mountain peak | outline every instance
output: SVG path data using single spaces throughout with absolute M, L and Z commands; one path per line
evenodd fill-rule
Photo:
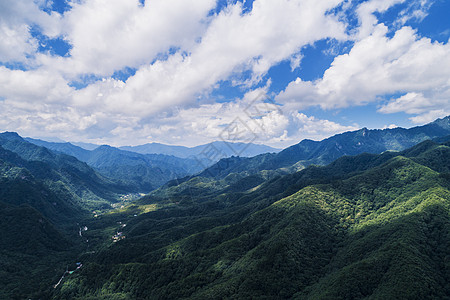
M 366 127 L 364 127 L 357 131 L 358 134 L 360 134 L 364 137 L 368 136 L 366 135 L 371 131 Z
M 115 149 L 119 150 L 118 149 L 109 145 L 102 145 L 98 147 L 93 151 L 111 150 L 117 150 Z
M 23 139 L 18 133 L 14 132 L 9 132 L 8 131 L 1 133 L 0 136 L 1 137 L 7 140 L 23 140 Z
M 450 130 L 450 115 L 445 117 L 436 120 L 431 124 L 435 124 L 445 129 Z

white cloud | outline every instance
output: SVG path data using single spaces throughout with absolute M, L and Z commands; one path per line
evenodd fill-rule
M 448 108 L 444 109 L 437 109 L 426 112 L 414 117 L 409 118 L 413 123 L 420 124 L 425 124 L 433 121 L 439 118 L 446 116 L 450 114 L 450 110 Z
M 392 38 L 387 37 L 387 28 L 383 25 L 377 25 L 372 34 L 355 43 L 351 51 L 347 54 L 341 55 L 335 58 L 329 69 L 325 71 L 323 78 L 313 82 L 306 82 L 299 79 L 290 83 L 286 89 L 277 96 L 276 100 L 293 109 L 303 108 L 316 105 L 326 109 L 340 108 L 363 104 L 379 100 L 386 95 L 398 93 L 405 95 L 380 108 L 380 112 L 389 113 L 404 111 L 409 114 L 423 114 L 428 109 L 441 107 L 443 115 L 450 110 L 448 98 L 450 87 L 450 45 L 431 41 L 430 39 L 419 37 L 414 30 L 409 27 L 404 27 L 398 30 Z
M 0 44 L 0 61 L 7 62 L 14 61 L 19 62 L 25 60 L 25 55 L 28 54 L 33 53 L 37 47 L 37 43 L 31 37 L 28 26 L 24 24 L 13 26 L 0 22 L 0 40 L 2 41 Z
M 405 112 L 411 114 L 416 114 L 421 113 L 433 106 L 433 102 L 428 99 L 424 97 L 422 93 L 411 92 L 396 99 L 392 100 L 387 104 L 381 107 L 379 111 L 383 113 L 390 113 Z
M 339 133 L 352 130 L 357 130 L 358 126 L 353 125 L 349 126 L 342 125 L 331 121 L 322 119 L 318 119 L 313 116 L 308 116 L 302 113 L 293 113 L 295 123 L 298 133 L 295 137 L 297 139 L 301 137 L 311 139 L 320 140 L 326 137 Z
M 72 72 L 79 74 L 90 71 L 97 74 L 109 74 L 125 66 L 137 66 L 141 63 L 155 59 L 158 53 L 174 45 L 182 49 L 164 59 L 140 66 L 135 75 L 131 77 L 123 84 L 117 80 L 109 79 L 99 81 L 76 93 L 73 99 L 73 105 L 83 107 L 89 106 L 113 113 L 121 113 L 146 117 L 175 106 L 195 105 L 198 97 L 207 93 L 221 80 L 225 80 L 237 72 L 249 69 L 253 71 L 255 81 L 259 81 L 272 65 L 289 58 L 302 47 L 319 39 L 330 37 L 342 39 L 346 37 L 344 33 L 344 24 L 338 22 L 334 16 L 325 14 L 328 10 L 339 4 L 340 0 L 321 1 L 319 4 L 313 1 L 293 1 L 281 0 L 277 2 L 262 0 L 254 2 L 252 11 L 244 15 L 241 3 L 231 5 L 205 23 L 200 22 L 211 7 L 211 2 L 204 1 L 190 8 L 189 18 L 185 17 L 187 4 L 177 5 L 175 12 L 169 2 L 153 1 L 143 8 L 133 2 L 114 1 L 104 5 L 103 1 L 97 0 L 76 5 L 65 17 L 65 22 L 71 25 L 67 31 L 67 38 L 73 45 L 70 58 L 54 58 L 43 55 L 39 57 L 41 63 L 50 68 L 55 67 L 65 74 Z M 165 15 L 167 10 L 171 10 L 167 20 L 155 17 L 161 15 Z M 176 25 L 168 24 L 177 19 Z M 201 40 L 194 42 L 200 34 Z M 159 20 L 153 24 L 152 19 Z M 149 24 L 143 21 L 150 19 Z
M 174 105 L 194 104 L 199 94 L 209 91 L 218 81 L 227 79 L 235 72 L 242 71 L 248 69 L 252 70 L 256 81 L 269 70 L 271 66 L 289 57 L 305 45 L 326 37 L 345 38 L 343 24 L 339 23 L 333 16 L 325 14 L 329 9 L 337 5 L 340 1 L 324 1 L 319 4 L 313 1 L 280 1 L 276 2 L 265 0 L 254 2 L 252 13 L 242 14 L 242 5 L 238 3 L 230 6 L 211 21 L 200 43 L 196 44 L 188 54 L 177 53 L 164 60 L 143 67 L 132 77 L 127 80 L 126 85 L 118 94 L 108 99 L 109 103 L 114 103 L 115 107 L 123 111 L 134 110 L 131 112 L 149 115 L 155 112 Z
M 43 70 L 33 70 L 29 71 L 15 70 L 11 70 L 0 65 L 0 95 L 16 105 L 33 105 L 41 103 L 61 103 L 61 100 L 67 99 L 73 91 L 73 89 L 67 85 L 66 81 L 61 76 L 56 73 Z
M 408 2 L 408 6 L 400 12 L 399 17 L 396 23 L 402 26 L 408 21 L 412 19 L 417 21 L 421 21 L 426 17 L 428 16 L 428 12 L 434 1 L 430 0 L 416 0 L 414 1 L 410 1 Z
M 101 144 L 106 143 L 114 145 L 139 144 L 155 141 L 164 143 L 188 145 L 192 146 L 216 140 L 241 141 L 251 141 L 279 147 L 288 146 L 298 142 L 304 138 L 315 139 L 321 139 L 336 133 L 355 129 L 355 126 L 345 126 L 326 120 L 320 119 L 293 111 L 285 111 L 277 105 L 267 101 L 264 96 L 269 88 L 269 84 L 264 87 L 249 91 L 242 99 L 238 99 L 232 102 L 203 104 L 198 106 L 174 111 L 170 114 L 163 112 L 147 118 L 138 117 L 120 113 L 104 112 L 100 109 L 92 109 L 92 105 L 85 103 L 86 107 L 76 107 L 71 104 L 59 105 L 52 103 L 52 98 L 37 104 L 31 102 L 8 100 L 0 101 L 0 110 L 3 116 L 0 125 L 5 130 L 13 130 L 28 136 L 54 136 L 71 141 L 82 140 Z M 104 85 L 115 83 L 105 80 Z M 75 97 L 82 97 L 82 94 L 75 94 Z M 102 108 L 103 104 L 98 105 Z
M 126 67 L 138 68 L 154 60 L 161 53 L 167 52 L 171 47 L 179 48 L 183 51 L 192 47 L 203 32 L 207 24 L 207 14 L 215 5 L 215 0 L 157 0 L 147 1 L 145 6 L 140 5 L 138 0 L 92 0 L 79 3 L 72 2 L 72 9 L 64 14 L 64 32 L 66 40 L 74 47 L 70 50 L 71 57 L 63 61 L 60 67 L 63 72 L 66 65 L 72 66 L 71 72 L 79 74 L 94 74 L 102 76 L 108 76 Z
M 253 2 L 253 9 L 248 13 L 243 13 L 242 3 L 230 4 L 217 15 L 207 16 L 217 3 L 213 0 L 151 0 L 143 6 L 138 1 L 100 0 L 70 2 L 72 8 L 61 16 L 57 14 L 49 15 L 39 9 L 44 3 L 21 1 L 11 6 L 4 1 L 0 2 L 10 10 L 8 19 L 2 23 L 18 37 L 18 41 L 2 42 L 5 49 L 12 49 L 5 59 L 22 60 L 31 56 L 35 57 L 27 62 L 34 70 L 23 71 L 0 68 L 0 91 L 3 120 L 7 120 L 5 127 L 32 134 L 45 132 L 63 137 L 68 135 L 80 139 L 91 139 L 97 133 L 112 141 L 137 139 L 141 136 L 184 141 L 196 140 L 195 135 L 214 140 L 238 115 L 245 121 L 246 115 L 243 111 L 252 95 L 248 93 L 244 99 L 226 104 L 197 104 L 198 97 L 206 99 L 219 80 L 225 80 L 244 70 L 250 70 L 254 77 L 245 84 L 251 85 L 259 81 L 272 65 L 288 59 L 306 45 L 324 38 L 346 39 L 344 24 L 327 11 L 338 5 L 343 0 L 313 1 L 309 0 L 279 1 L 260 0 Z M 256 120 L 252 120 L 250 128 L 264 140 L 282 137 L 291 120 L 277 111 L 269 111 Z M 52 37 L 61 36 L 72 46 L 69 57 L 59 57 L 37 52 L 37 41 L 30 36 L 29 26 L 33 24 L 39 25 L 45 35 Z M 77 91 L 69 85 L 69 81 L 91 73 L 105 78 Z M 138 68 L 136 73 L 125 82 L 110 78 L 111 74 L 126 67 Z M 294 64 L 299 64 L 302 56 L 297 56 Z M 169 49 L 175 49 L 175 53 L 168 53 Z M 175 106 L 182 110 L 173 112 Z
M 389 124 L 391 125 L 386 125 L 381 128 L 381 129 L 385 130 L 383 129 L 393 129 L 399 127 L 398 125 L 394 124 Z
M 31 26 L 38 26 L 43 33 L 50 37 L 55 37 L 59 35 L 60 31 L 60 15 L 57 13 L 48 14 L 39 9 L 38 3 L 33 1 L 23 0 L 7 1 L 9 0 L 0 0 L 0 62 L 27 62 L 29 56 L 34 55 L 38 45 L 37 40 L 33 38 L 29 30 Z
M 373 30 L 378 25 L 378 20 L 374 13 L 384 13 L 390 8 L 397 4 L 405 2 L 405 0 L 373 0 L 364 2 L 357 7 L 356 11 L 360 24 L 359 28 L 358 26 L 357 40 L 360 40 L 372 34 Z
M 300 54 L 296 54 L 291 57 L 290 62 L 291 71 L 293 71 L 298 68 L 300 67 L 301 61 L 303 58 L 304 57 Z
M 385 13 L 392 8 L 399 5 L 403 5 L 404 7 L 399 13 L 397 19 L 393 22 L 395 27 L 400 27 L 404 26 L 406 22 L 412 19 L 420 21 L 424 19 L 428 14 L 428 12 L 433 2 L 432 0 L 372 0 L 361 3 L 356 9 L 356 13 L 360 24 L 357 28 L 355 38 L 356 40 L 360 40 L 372 34 L 373 30 L 379 23 L 375 13 L 381 14 Z
M 421 93 L 411 92 L 390 101 L 385 105 L 381 106 L 378 111 L 385 114 L 403 112 L 416 116 L 409 118 L 413 123 L 420 124 L 428 123 L 438 118 L 446 116 L 450 114 L 450 103 L 449 99 L 450 95 L 450 88 L 443 91 L 442 90 L 437 93 L 431 93 L 431 98 L 427 98 Z
M 192 146 L 216 140 L 239 141 L 245 142 L 250 141 L 280 147 L 288 146 L 297 143 L 301 140 L 306 138 L 319 140 L 334 134 L 357 129 L 357 126 L 345 126 L 334 122 L 295 112 L 285 112 L 271 104 L 265 104 L 260 101 L 253 102 L 246 97 L 235 102 L 225 103 L 204 104 L 198 107 L 181 110 L 172 115 L 156 120 L 152 118 L 148 124 L 139 122 L 130 131 L 129 126 L 118 127 L 112 131 L 116 136 L 114 140 L 120 140 L 122 144 L 136 144 L 154 141 L 165 143 L 188 145 Z M 257 117 L 254 112 L 261 112 Z

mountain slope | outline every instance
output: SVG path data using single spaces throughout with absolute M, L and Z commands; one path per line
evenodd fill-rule
M 28 138 L 24 138 L 24 140 L 33 144 L 58 152 L 73 156 L 82 161 L 86 162 L 90 155 L 90 151 L 70 143 L 63 143 L 49 142 L 37 139 Z
M 443 119 L 439 119 L 429 124 L 408 129 L 400 128 L 377 130 L 370 130 L 366 128 L 352 132 L 348 132 L 331 137 L 320 142 L 315 142 L 306 140 L 284 150 L 273 160 L 265 166 L 269 166 L 273 164 L 279 167 L 287 167 L 300 161 L 305 161 L 306 164 L 327 164 L 344 155 L 356 155 L 364 152 L 373 153 L 380 153 L 388 150 L 401 151 L 417 144 L 425 140 L 445 136 L 450 134 L 450 116 Z
M 320 141 L 304 140 L 297 144 L 287 148 L 276 154 L 263 154 L 255 157 L 238 159 L 234 158 L 227 158 L 222 160 L 205 171 L 200 176 L 219 178 L 223 178 L 231 173 L 240 172 L 244 172 L 247 174 L 255 174 L 263 170 L 275 170 L 279 169 L 289 172 L 296 171 L 313 164 L 322 165 L 328 164 L 342 156 L 349 155 L 357 155 L 365 152 L 377 154 L 386 151 L 401 151 L 429 139 L 435 139 L 445 137 L 450 134 L 450 116 L 422 126 L 415 127 L 409 129 L 399 128 L 379 130 L 370 130 L 366 128 L 351 132 L 342 133 Z
M 53 191 L 60 193 L 60 198 L 70 199 L 70 201 L 75 201 L 77 206 L 88 209 L 101 207 L 106 208 L 110 206 L 110 203 L 115 202 L 120 194 L 126 193 L 126 188 L 100 175 L 85 163 L 81 162 L 72 156 L 52 152 L 46 148 L 32 144 L 24 140 L 15 133 L 2 133 L 0 136 L 0 146 L 5 150 L 1 152 L 6 163 L 10 164 L 14 167 L 23 168 L 42 184 Z
M 26 140 L 34 144 L 42 146 L 57 152 L 63 153 L 74 156 L 81 161 L 85 162 L 103 175 L 110 178 L 121 181 L 123 185 L 129 186 L 131 192 L 148 192 L 162 185 L 168 181 L 177 177 L 181 177 L 201 171 L 203 167 L 202 162 L 195 159 L 184 159 L 168 155 L 156 154 L 140 154 L 123 150 L 105 145 L 100 146 L 93 150 L 87 150 L 69 143 L 54 143 L 28 138 Z
M 108 199 L 93 198 L 94 193 L 88 189 L 81 187 L 76 187 L 76 183 L 73 179 L 74 170 L 64 170 L 67 166 L 61 162 L 51 164 L 37 160 L 27 161 L 14 152 L 6 150 L 0 145 L 0 227 L 2 231 L 0 238 L 0 299 L 46 299 L 44 290 L 52 286 L 56 273 L 62 272 L 61 268 L 69 261 L 73 260 L 79 250 L 74 248 L 80 241 L 73 241 L 76 236 L 77 223 L 90 215 L 88 208 L 98 208 L 97 204 L 110 206 Z M 34 155 L 25 145 L 21 145 L 21 149 L 26 156 L 44 160 L 48 159 L 45 149 L 38 149 Z M 23 142 L 17 138 L 14 144 L 18 144 Z M 80 196 L 76 195 L 77 191 L 81 192 Z M 62 168 L 55 168 L 58 164 Z
M 449 145 L 428 141 L 402 152 L 344 157 L 325 167 L 310 167 L 297 173 L 275 178 L 249 190 L 226 191 L 229 187 L 223 188 L 211 186 L 209 194 L 184 192 L 190 203 L 181 204 L 182 190 L 165 200 L 151 195 L 115 216 L 128 221 L 122 232 L 127 237 L 90 260 L 83 272 L 67 281 L 55 295 L 55 299 L 83 298 L 88 296 L 103 300 L 114 297 L 152 299 L 226 299 L 230 298 L 305 299 L 442 299 L 450 296 L 450 265 L 448 261 L 450 245 L 450 206 Z M 155 205 L 156 209 L 134 218 L 126 217 L 139 211 L 139 206 Z
M 1 201 L 5 198 L 0 198 L 0 227 L 2 231 L 0 238 L 0 299 L 46 299 L 44 290 L 52 286 L 56 269 L 59 273 L 66 262 L 75 259 L 69 251 L 73 249 L 73 243 L 67 238 L 67 234 L 59 229 L 37 210 L 28 205 L 7 205 Z

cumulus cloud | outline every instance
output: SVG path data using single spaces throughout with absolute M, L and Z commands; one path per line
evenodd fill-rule
M 420 93 L 411 92 L 397 98 L 391 100 L 386 104 L 380 107 L 378 111 L 387 114 L 392 113 L 403 112 L 416 116 L 409 118 L 413 123 L 422 124 L 430 122 L 436 119 L 450 114 L 450 87 L 446 90 L 441 90 L 438 92 L 431 92 L 429 98 Z
M 329 37 L 345 39 L 344 24 L 340 23 L 333 15 L 327 15 L 326 12 L 341 2 L 333 0 L 317 3 L 313 1 L 293 1 L 281 0 L 277 2 L 261 0 L 255 2 L 250 13 L 244 14 L 241 2 L 229 6 L 211 19 L 200 41 L 192 45 L 189 52 L 180 50 L 166 58 L 140 67 L 134 76 L 130 77 L 123 86 L 115 85 L 103 98 L 106 109 L 144 116 L 148 116 L 169 107 L 195 104 L 198 96 L 211 90 L 218 81 L 225 80 L 235 73 L 251 69 L 254 78 L 253 82 L 258 82 L 271 66 L 289 58 L 304 46 L 317 40 Z M 91 89 L 103 89 L 105 83 L 97 82 Z M 77 58 L 77 47 L 75 42 L 72 59 Z M 89 97 L 86 92 L 83 99 L 95 99 L 95 92 Z M 91 58 L 97 62 L 103 59 L 95 55 Z M 121 56 L 128 51 L 120 50 L 116 53 Z M 113 70 L 114 63 L 104 63 Z M 112 57 L 107 59 L 114 59 L 116 50 L 112 50 Z M 85 48 L 90 43 L 83 42 Z M 123 45 L 123 40 L 119 39 Z
M 355 38 L 356 40 L 360 40 L 372 34 L 373 30 L 379 23 L 376 14 L 382 14 L 387 12 L 394 7 L 403 3 L 405 7 L 401 9 L 398 16 L 392 24 L 396 27 L 402 27 L 407 21 L 412 20 L 422 21 L 428 14 L 428 11 L 434 1 L 428 0 L 372 0 L 370 1 L 366 1 L 359 4 L 356 10 L 356 14 L 359 22 L 359 25 L 356 31 Z
M 28 71 L 16 70 L 11 70 L 0 65 L 0 95 L 13 103 L 16 103 L 17 105 L 24 104 L 32 105 L 40 103 L 44 103 L 48 104 L 53 103 L 60 103 L 62 99 L 67 99 L 73 92 L 73 88 L 69 87 L 63 77 L 56 73 L 45 70 L 32 70 Z
M 299 136 L 303 135 L 311 139 L 321 139 L 324 137 L 347 131 L 352 130 L 358 129 L 358 127 L 353 125 L 349 126 L 345 126 L 328 120 L 318 119 L 313 116 L 308 116 L 302 113 L 294 113 L 295 120 L 296 126 L 300 132 Z
M 405 95 L 381 107 L 379 111 L 383 113 L 405 112 L 409 114 L 421 114 L 430 109 L 440 107 L 441 115 L 435 110 L 434 116 L 442 116 L 449 112 L 450 66 L 450 44 L 434 42 L 427 38 L 418 36 L 411 27 L 403 27 L 396 32 L 392 38 L 388 37 L 386 26 L 379 24 L 374 29 L 372 34 L 355 43 L 350 52 L 336 57 L 330 67 L 325 72 L 323 78 L 313 82 L 298 80 L 290 83 L 285 90 L 276 97 L 277 101 L 290 107 L 299 109 L 316 105 L 326 109 L 342 108 L 381 100 L 383 96 L 397 93 Z M 430 119 L 428 118 L 415 118 L 416 121 Z
M 356 39 L 360 40 L 372 34 L 374 27 L 376 27 L 378 23 L 378 20 L 374 13 L 383 13 L 395 5 L 401 3 L 405 2 L 405 0 L 372 0 L 361 3 L 357 8 L 356 11 L 359 20 L 360 26 L 358 27 Z
M 23 63 L 27 62 L 29 56 L 33 56 L 38 46 L 38 41 L 30 34 L 30 27 L 35 26 L 39 27 L 44 34 L 50 37 L 55 37 L 59 35 L 61 26 L 59 24 L 61 17 L 58 13 L 47 14 L 39 8 L 39 1 L 18 0 L 12 1 L 4 0 L 0 0 L 0 62 L 19 62 Z
M 317 118 L 293 111 L 284 111 L 282 107 L 270 101 L 266 94 L 269 89 L 269 85 L 249 91 L 241 98 L 231 102 L 221 103 L 206 103 L 195 107 L 173 110 L 169 115 L 166 111 L 146 118 L 119 113 L 107 112 L 102 111 L 103 104 L 99 104 L 99 109 L 91 109 L 92 105 L 86 102 L 85 107 L 69 104 L 60 106 L 52 102 L 51 98 L 36 104 L 11 100 L 0 101 L 0 108 L 3 117 L 0 122 L 2 128 L 13 130 L 33 136 L 40 136 L 45 132 L 47 136 L 56 136 L 63 139 L 73 141 L 82 140 L 101 144 L 106 143 L 114 145 L 135 144 L 142 144 L 151 141 L 192 146 L 209 142 L 213 140 L 224 140 L 234 142 L 248 142 L 263 143 L 278 147 L 289 146 L 305 138 L 314 139 L 321 139 L 333 134 L 355 129 L 355 126 L 344 126 L 334 122 Z M 75 97 L 83 96 L 72 91 Z M 115 83 L 104 81 L 105 85 Z
M 203 104 L 195 107 L 178 110 L 169 115 L 165 114 L 149 118 L 143 121 L 139 118 L 124 120 L 117 127 L 110 131 L 112 135 L 109 139 L 120 140 L 122 144 L 138 144 L 153 141 L 164 143 L 188 145 L 192 146 L 216 140 L 223 140 L 233 142 L 249 142 L 262 143 L 278 147 L 289 146 L 305 138 L 314 139 L 320 139 L 349 130 L 355 130 L 358 126 L 346 126 L 330 121 L 317 118 L 293 111 L 285 111 L 274 103 L 270 102 L 265 95 L 267 87 L 250 91 L 241 98 L 232 102 Z
M 192 145 L 222 138 L 231 138 L 231 133 L 242 132 L 241 141 L 253 139 L 277 146 L 292 144 L 304 138 L 319 139 L 340 132 L 357 128 L 303 114 L 299 110 L 317 105 L 324 109 L 335 109 L 377 101 L 385 94 L 400 94 L 379 106 L 379 113 L 405 112 L 414 115 L 411 120 L 418 123 L 449 112 L 448 101 L 450 81 L 449 47 L 418 36 L 413 29 L 403 26 L 390 37 L 387 26 L 379 23 L 374 13 L 382 13 L 405 0 L 372 0 L 361 3 L 356 11 L 360 24 L 348 35 L 348 23 L 332 10 L 350 8 L 349 0 L 257 0 L 250 11 L 244 10 L 241 2 L 229 3 L 217 13 L 212 13 L 217 4 L 215 0 L 150 0 L 143 5 L 137 0 L 106 0 L 70 1 L 71 9 L 62 14 L 41 11 L 48 1 L 0 0 L 0 61 L 4 63 L 23 63 L 23 71 L 0 66 L 0 124 L 3 130 L 14 130 L 27 135 L 42 136 L 42 132 L 65 139 L 101 142 L 119 145 L 154 141 Z M 349 54 L 337 56 L 322 78 L 314 82 L 298 79 L 290 84 L 275 99 L 281 106 L 257 97 L 270 93 L 270 81 L 266 76 L 270 68 L 282 62 L 290 62 L 292 71 L 301 69 L 304 47 L 324 39 L 338 41 L 353 40 L 354 44 Z M 72 46 L 66 57 L 38 51 L 38 39 L 32 36 L 30 29 L 35 27 L 48 38 L 61 38 Z M 231 80 L 248 93 L 239 99 L 226 99 L 227 103 L 216 103 L 211 94 L 220 81 Z M 405 20 L 413 17 L 419 19 L 425 15 L 428 1 L 421 0 L 412 2 L 400 16 Z M 126 68 L 133 68 L 133 75 L 124 81 L 112 75 Z M 73 88 L 73 81 L 83 82 L 83 78 L 93 78 L 84 88 Z
M 34 100 L 37 96 L 48 104 L 59 99 L 60 104 L 76 109 L 78 114 L 89 117 L 92 112 L 101 111 L 112 119 L 128 119 L 153 120 L 165 112 L 170 112 L 174 106 L 188 109 L 197 105 L 197 99 L 209 93 L 219 81 L 227 79 L 234 74 L 249 69 L 254 77 L 249 84 L 259 82 L 271 66 L 296 55 L 295 63 L 297 68 L 302 57 L 298 53 L 302 47 L 317 40 L 329 37 L 339 39 L 345 39 L 345 25 L 327 11 L 339 4 L 340 0 L 320 1 L 293 1 L 281 0 L 276 2 L 265 0 L 254 1 L 252 12 L 244 13 L 241 2 L 229 5 L 216 15 L 208 16 L 208 12 L 214 7 L 216 1 L 171 1 L 153 0 L 142 6 L 138 1 L 96 0 L 85 2 L 73 2 L 71 11 L 66 12 L 62 21 L 64 38 L 71 44 L 70 57 L 57 57 L 46 54 L 37 54 L 38 72 L 18 72 L 25 82 L 35 82 L 40 93 L 23 95 L 14 84 L 5 96 L 10 100 L 25 101 L 26 96 Z M 76 91 L 68 85 L 68 81 L 84 74 L 92 74 L 106 77 Z M 136 67 L 136 73 L 124 82 L 107 76 L 125 67 Z M 125 122 L 114 128 L 113 135 L 128 132 L 129 123 Z M 46 74 L 51 74 L 49 82 L 39 84 Z M 100 118 L 91 118 L 96 125 L 100 126 Z M 273 116 L 273 122 L 283 122 Z M 274 135 L 279 132 L 266 129 Z M 175 53 L 168 53 L 169 49 L 174 49 Z
M 155 60 L 158 56 L 168 52 L 172 48 L 185 51 L 191 48 L 195 42 L 202 34 L 207 25 L 207 14 L 215 5 L 215 0 L 157 0 L 147 1 L 143 7 L 138 0 L 125 1 L 119 0 L 91 0 L 93 1 L 72 2 L 72 9 L 65 13 L 63 21 L 65 39 L 72 45 L 69 58 L 59 61 L 61 70 L 67 65 L 73 68 L 67 71 L 79 74 L 95 74 L 101 76 L 110 76 L 116 71 L 129 67 L 137 68 Z
M 387 113 L 406 112 L 412 114 L 416 114 L 421 113 L 427 110 L 434 105 L 433 101 L 424 97 L 422 93 L 411 92 L 396 99 L 392 100 L 387 104 L 381 107 L 379 111 L 383 113 Z

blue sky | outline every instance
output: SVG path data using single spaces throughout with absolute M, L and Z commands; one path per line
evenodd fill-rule
M 410 127 L 427 123 L 450 114 L 450 0 L 373 0 L 361 1 L 339 0 L 257 0 L 253 1 L 201 0 L 34 0 L 0 1 L 0 131 L 16 131 L 21 135 L 117 145 L 135 145 L 150 142 L 192 146 L 231 136 L 237 141 L 251 140 L 280 148 L 294 144 L 306 138 L 319 140 L 340 132 L 362 128 Z

